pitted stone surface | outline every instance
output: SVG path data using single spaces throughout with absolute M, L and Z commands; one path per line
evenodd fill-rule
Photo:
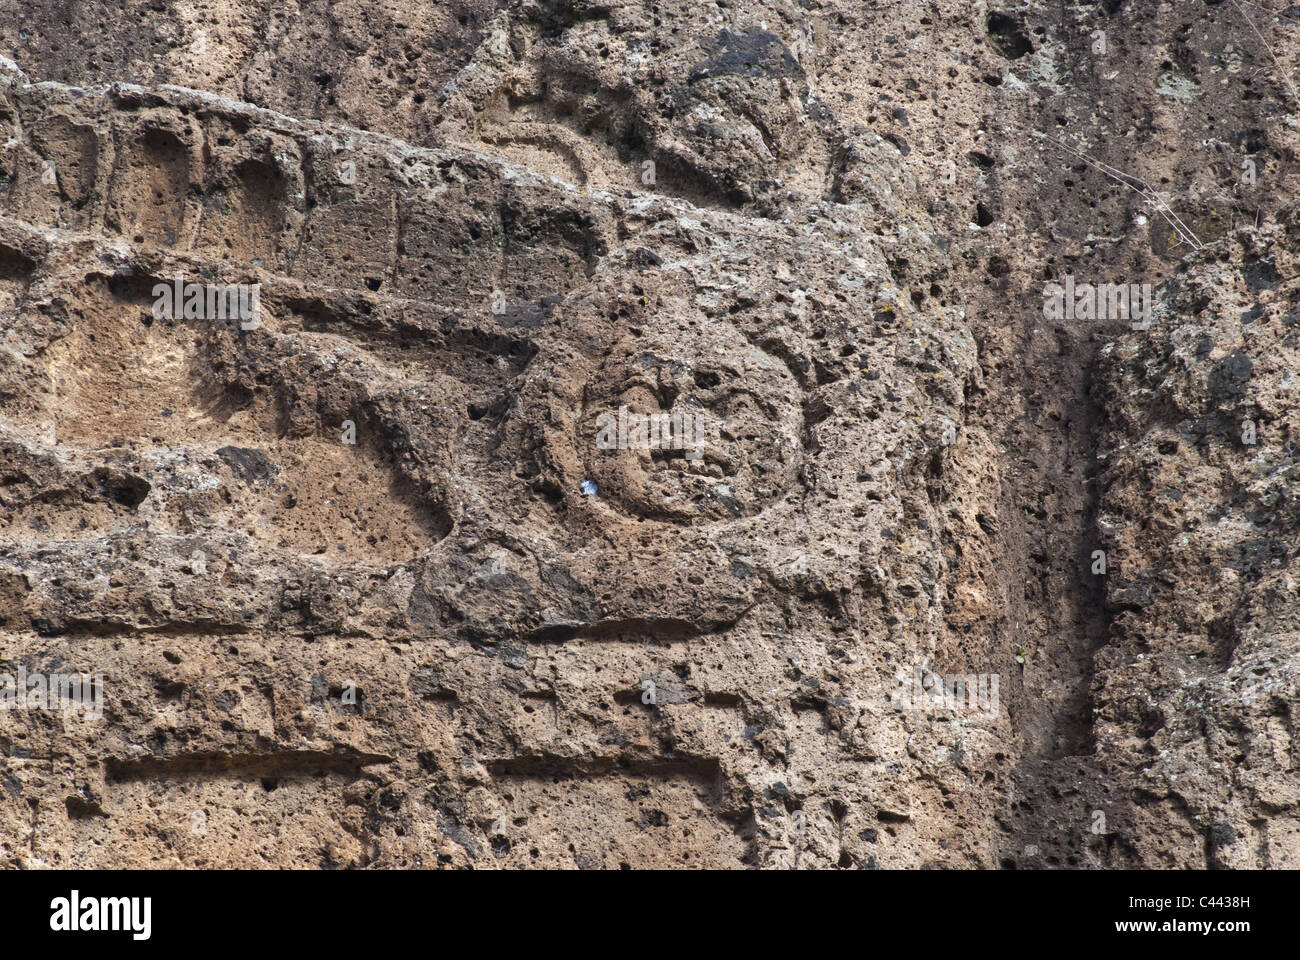
M 1297 489 L 1294 125 L 1289 89 L 1229 4 L 1174 10 L 1144 1 L 1065 13 L 1049 5 L 625 2 L 296 3 L 294 16 L 245 2 L 107 3 L 67 21 L 56 5 L 0 2 L 0 672 L 102 674 L 103 716 L 43 710 L 0 711 L 0 865 L 98 867 L 1287 867 L 1300 855 L 1295 761 Z M 1081 281 L 1153 284 L 1154 323 L 1048 318 L 1043 286 L 1070 273 Z M 178 283 L 258 289 L 256 321 L 158 312 L 158 290 Z M 1035 130 L 1156 185 L 1204 247 L 1192 252 L 1140 198 Z M 987 709 L 900 703 L 917 674 L 997 681 Z M 599 436 L 619 416 L 700 423 L 700 450 Z M 1283 55 L 1295 42 L 1265 18 L 1258 26 Z

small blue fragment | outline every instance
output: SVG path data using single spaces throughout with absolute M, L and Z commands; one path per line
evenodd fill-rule
M 589 479 L 583 481 L 580 486 L 581 492 L 586 495 L 595 495 L 598 491 L 597 483 Z

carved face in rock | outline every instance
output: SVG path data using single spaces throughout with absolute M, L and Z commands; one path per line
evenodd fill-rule
M 841 136 L 828 113 L 817 103 L 811 75 L 812 21 L 775 5 L 753 4 L 738 19 L 701 3 L 657 9 L 652 16 L 632 7 L 573 5 L 563 12 L 553 5 L 536 4 L 496 17 L 485 40 L 462 72 L 442 89 L 439 132 L 451 142 L 482 139 L 488 150 L 535 169 L 576 182 L 614 189 L 634 185 L 708 206 L 732 208 L 751 203 L 768 212 L 787 199 L 780 182 L 821 190 L 815 174 L 806 181 L 795 160 L 811 150 L 815 167 L 826 162 Z
M 575 424 L 575 442 L 587 448 L 581 465 L 612 505 L 627 516 L 652 517 L 689 525 L 754 515 L 773 504 L 793 488 L 802 455 L 802 410 L 800 385 L 780 360 L 748 342 L 735 328 L 725 329 L 700 313 L 671 322 L 673 308 L 691 310 L 688 299 L 666 300 L 661 294 L 646 329 L 615 344 L 585 384 L 585 408 Z M 603 444 L 599 436 L 602 425 L 610 432 Z M 668 428 L 679 422 L 678 437 Z M 597 436 L 594 449 L 584 441 Z

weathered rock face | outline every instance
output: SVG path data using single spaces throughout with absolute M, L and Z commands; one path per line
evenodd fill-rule
M 1211 867 L 1293 866 L 1297 834 L 1294 753 L 1300 623 L 1295 556 L 1300 528 L 1296 454 L 1300 412 L 1293 400 L 1300 343 L 1296 306 L 1300 288 L 1280 278 L 1295 276 L 1294 237 L 1272 228 L 1233 237 L 1170 280 L 1153 328 L 1105 347 L 1104 403 L 1113 424 L 1103 451 L 1101 534 L 1110 558 L 1119 561 L 1106 580 L 1115 641 L 1097 655 L 1098 751 L 1118 767 L 1141 772 L 1135 788 L 1148 798 L 1139 814 L 1146 823 L 1166 822 L 1166 832 L 1138 830 L 1132 841 L 1145 859 L 1189 858 L 1185 851 L 1201 838 Z
M 0 710 L 0 861 L 9 866 L 575 867 L 1290 866 L 1300 857 L 1294 709 L 1300 640 L 1295 388 L 1297 338 L 1290 93 L 1250 27 L 1222 4 L 1175 12 L 1148 2 L 1075 12 L 962 4 L 517 2 L 351 4 L 121 3 L 82 12 L 0 5 L 0 679 L 97 674 L 95 709 Z M 1155 286 L 1153 322 L 1046 316 L 1043 286 L 1065 277 Z M 1159 185 L 1204 249 L 1181 247 L 1162 217 L 1071 149 Z M 1287 37 L 1259 22 L 1281 56 Z

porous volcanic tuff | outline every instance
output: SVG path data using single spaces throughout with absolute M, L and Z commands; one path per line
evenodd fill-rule
M 0 679 L 72 673 L 100 677 L 98 709 L 0 709 L 0 866 L 17 867 L 727 868 L 1296 867 L 1300 855 L 1297 679 L 1300 675 L 1300 299 L 1293 30 L 1300 8 L 1120 0 L 1094 4 L 720 0 L 543 0 L 52 3 L 0 0 Z M 1151 285 L 1151 318 L 1058 316 L 1045 308 L 1045 290 L 1071 283 Z M 159 307 L 160 289 L 256 290 L 255 317 Z M 969 698 L 934 704 L 913 683 L 964 677 Z

